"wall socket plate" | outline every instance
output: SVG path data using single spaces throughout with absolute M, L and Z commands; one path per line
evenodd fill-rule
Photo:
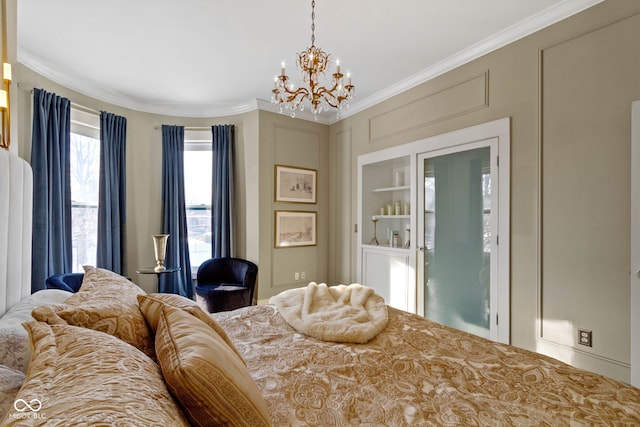
M 578 343 L 585 346 L 592 347 L 592 330 L 580 329 L 578 331 Z

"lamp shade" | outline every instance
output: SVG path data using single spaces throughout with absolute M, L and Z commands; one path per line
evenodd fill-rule
M 11 81 L 12 79 L 12 71 L 11 64 L 9 63 L 3 63 L 3 79 L 6 81 Z

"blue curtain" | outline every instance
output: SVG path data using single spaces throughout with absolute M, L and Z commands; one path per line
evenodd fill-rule
M 234 231 L 235 212 L 234 205 L 234 125 L 229 125 L 212 126 L 212 154 L 213 158 L 212 177 L 212 258 L 235 256 Z
M 170 267 L 181 267 L 180 272 L 160 275 L 159 284 L 159 292 L 178 294 L 193 299 L 193 288 L 188 246 L 184 181 L 184 127 L 162 125 L 162 215 L 163 233 L 169 235 L 165 260 L 165 266 Z
M 98 219 L 97 252 L 96 266 L 111 270 L 119 274 L 123 274 L 126 255 L 125 240 L 126 225 L 126 118 L 102 111 L 100 115 L 100 161 Z
M 44 289 L 46 278 L 54 274 L 68 273 L 72 271 L 71 204 L 70 173 L 70 100 L 36 88 L 34 94 L 31 161 L 34 187 L 33 209 L 32 266 L 32 292 Z

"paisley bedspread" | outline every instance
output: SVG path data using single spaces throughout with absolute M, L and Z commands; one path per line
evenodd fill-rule
M 254 379 L 266 399 L 275 426 L 319 426 L 490 425 L 494 426 L 587 425 L 640 425 L 640 390 L 617 381 L 570 366 L 551 358 L 511 346 L 492 342 L 389 307 L 389 321 L 386 329 L 366 344 L 350 344 L 323 342 L 298 333 L 285 322 L 273 305 L 251 307 L 212 315 L 220 322 L 243 357 Z

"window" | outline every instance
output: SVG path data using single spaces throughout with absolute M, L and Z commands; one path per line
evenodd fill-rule
M 425 224 L 424 226 L 425 232 L 425 250 L 430 251 L 434 250 L 435 234 L 435 176 L 433 171 L 425 172 L 425 196 L 424 200 L 425 206 L 425 216 L 424 220 Z
M 72 108 L 71 113 L 70 166 L 71 197 L 72 203 L 71 211 L 72 243 L 72 272 L 83 272 L 82 266 L 86 264 L 96 265 L 98 209 L 98 203 L 100 154 L 99 127 L 99 116 Z
M 211 130 L 191 130 L 185 129 L 184 167 L 185 195 L 187 222 L 189 253 L 192 270 L 195 274 L 200 264 L 212 256 L 211 210 L 212 192 L 212 150 L 211 145 L 212 141 Z
M 482 176 L 482 186 L 483 208 L 483 250 L 485 254 L 491 254 L 491 239 L 492 235 L 491 224 L 491 196 L 492 198 L 491 175 L 489 167 L 483 169 Z
M 430 250 L 434 249 L 435 239 L 435 176 L 433 171 L 427 171 L 425 179 L 425 249 Z M 482 174 L 483 221 L 483 250 L 485 254 L 491 253 L 491 194 L 491 175 L 489 167 L 483 169 Z

